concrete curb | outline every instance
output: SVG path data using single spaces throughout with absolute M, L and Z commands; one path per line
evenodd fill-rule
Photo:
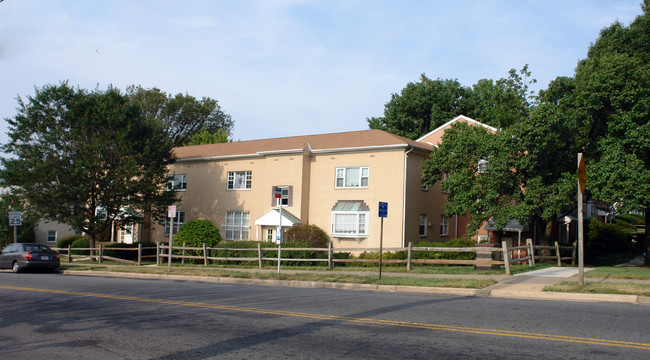
M 595 294 L 550 292 L 498 289 L 478 289 L 410 286 L 365 284 L 341 283 L 314 281 L 284 280 L 252 279 L 246 278 L 159 274 L 121 273 L 104 271 L 63 270 L 62 274 L 89 276 L 101 276 L 146 279 L 163 279 L 232 284 L 243 284 L 269 286 L 283 286 L 307 288 L 320 288 L 365 291 L 373 291 L 435 294 L 465 296 L 480 296 L 506 298 L 567 301 L 622 303 L 641 304 L 650 305 L 650 297 L 631 295 L 605 294 Z

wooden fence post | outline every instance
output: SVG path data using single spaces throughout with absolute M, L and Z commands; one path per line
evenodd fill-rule
M 208 267 L 208 258 L 207 254 L 206 243 L 203 243 L 203 248 L 204 262 L 204 266 Z
M 577 249 L 577 242 L 574 241 L 572 245 L 573 249 L 572 250 L 572 260 L 571 265 L 574 266 L 575 266 L 576 255 Z
M 258 256 L 259 268 L 261 269 L 263 266 L 262 253 L 261 242 L 258 242 Z
M 333 246 L 331 240 L 328 245 L 328 265 L 327 269 L 331 271 L 333 268 Z
M 138 258 L 137 265 L 140 266 L 141 266 L 142 252 L 142 243 L 138 243 Z
M 528 251 L 530 256 L 529 263 L 530 268 L 535 266 L 535 256 L 534 254 L 535 250 L 533 242 L 531 238 L 526 239 L 526 241 L 528 247 Z
M 408 243 L 407 262 L 407 271 L 411 272 L 411 268 L 412 264 L 411 265 L 412 257 L 412 242 L 410 242 Z
M 101 264 L 102 262 L 103 249 L 103 245 L 101 243 L 99 246 L 98 262 Z
M 159 266 L 160 264 L 160 242 L 157 241 L 156 244 L 156 265 Z
M 183 241 L 182 250 L 181 264 L 184 264 L 185 256 L 186 252 L 185 254 L 185 249 L 186 243 L 184 242 Z
M 506 241 L 502 241 L 502 247 L 504 259 L 505 270 L 507 275 L 511 275 L 510 268 L 510 259 L 511 255 L 508 249 Z
M 68 247 L 68 262 L 72 262 L 71 246 L 71 244 L 69 244 Z
M 562 265 L 561 260 L 561 256 L 559 246 L 558 240 L 554 242 L 556 253 L 557 259 L 557 263 L 558 267 L 561 267 Z

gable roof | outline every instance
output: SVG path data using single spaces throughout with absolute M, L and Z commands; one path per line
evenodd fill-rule
M 418 148 L 428 151 L 432 151 L 432 146 L 414 141 L 385 131 L 372 129 L 368 130 L 312 135 L 246 141 L 178 147 L 174 148 L 175 154 L 179 160 L 204 160 L 226 158 L 260 156 L 275 154 L 285 154 L 309 152 L 316 153 L 378 150 L 395 148 Z
M 433 135 L 439 132 L 443 131 L 450 126 L 455 122 L 459 121 L 463 121 L 473 125 L 481 126 L 493 132 L 497 132 L 498 129 L 463 115 L 459 115 L 451 120 L 428 133 L 424 135 L 416 140 L 418 142 L 424 142 L 428 144 L 435 145 L 430 142 L 425 141 Z

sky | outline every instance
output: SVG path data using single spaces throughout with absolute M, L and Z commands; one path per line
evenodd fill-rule
M 0 6 L 0 144 L 8 141 L 6 119 L 16 116 L 17 98 L 33 95 L 36 88 L 65 81 L 82 88 L 104 90 L 110 85 L 123 90 L 133 84 L 148 88 L 156 87 L 169 94 L 184 94 L 215 99 L 234 122 L 233 140 L 246 140 L 361 130 L 368 129 L 367 118 L 381 116 L 390 97 L 424 74 L 431 79 L 455 79 L 465 86 L 471 86 L 479 80 L 505 78 L 511 68 L 520 69 L 527 64 L 537 82 L 533 90 L 543 89 L 558 76 L 572 76 L 577 62 L 585 58 L 590 44 L 596 40 L 601 29 L 617 21 L 627 25 L 641 14 L 640 0 L 394 0 L 267 0 L 175 0 L 3 0 Z

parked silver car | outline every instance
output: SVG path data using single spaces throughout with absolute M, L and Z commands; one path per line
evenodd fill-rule
M 60 257 L 58 253 L 47 246 L 47 245 L 35 243 L 13 243 L 4 248 L 0 254 L 0 268 L 7 269 L 11 269 L 16 273 L 24 269 L 43 269 L 53 271 L 57 269 L 60 265 Z

